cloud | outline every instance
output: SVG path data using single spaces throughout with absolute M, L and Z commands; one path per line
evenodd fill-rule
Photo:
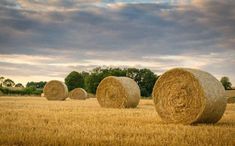
M 58 11 L 71 11 L 76 10 L 78 9 L 80 5 L 92 4 L 94 3 L 101 2 L 98 0 L 4 0 L 0 2 L 0 6 L 2 7 L 6 7 L 14 9 L 22 9 L 26 10 L 43 12 Z
M 44 63 L 42 62 L 52 61 L 53 59 L 49 57 L 40 56 L 36 56 L 22 55 L 14 55 L 16 54 L 6 55 L 0 54 L 0 58 L 1 58 L 0 62 L 10 63 L 17 64 L 25 64 L 38 65 Z
M 219 48 L 225 48 L 234 49 L 234 47 L 230 46 L 234 43 L 235 35 L 235 28 L 233 27 L 235 23 L 235 12 L 232 8 L 235 6 L 235 2 L 229 1 L 206 1 L 208 2 L 204 2 L 204 5 L 200 5 L 200 7 L 193 7 L 184 11 L 183 13 L 181 12 L 177 12 L 173 15 L 168 17 L 174 20 L 178 20 L 178 23 L 185 27 L 200 26 L 200 28 L 204 28 L 203 30 L 199 30 L 197 31 L 202 31 L 207 30 L 210 32 L 214 33 L 216 37 L 216 42 Z M 191 28 L 194 29 L 196 28 Z
M 231 8 L 227 10 L 228 5 L 233 5 L 223 2 L 212 2 L 207 5 L 201 7 L 200 12 L 196 7 L 188 6 L 189 8 L 183 11 L 178 11 L 178 8 L 184 6 L 173 6 L 169 4 L 149 4 L 127 5 L 121 10 L 117 11 L 112 9 L 105 9 L 93 6 L 90 6 L 90 9 L 86 10 L 81 10 L 69 12 L 35 12 L 24 10 L 15 10 L 3 9 L 1 12 L 5 18 L 1 18 L 1 24 L 4 28 L 4 32 L 1 37 L 3 43 L 5 42 L 13 48 L 15 47 L 14 44 L 25 44 L 23 47 L 48 48 L 75 48 L 78 46 L 81 48 L 91 49 L 97 47 L 103 49 L 115 49 L 135 47 L 137 48 L 144 44 L 149 44 L 151 50 L 158 48 L 159 44 L 165 48 L 168 49 L 173 47 L 182 49 L 195 50 L 203 46 L 207 48 L 213 48 L 217 49 L 222 47 L 229 48 L 233 48 L 234 38 L 233 12 Z M 18 37 L 16 42 L 10 43 L 5 41 L 14 40 L 14 37 Z M 58 4 L 58 1 L 50 1 L 49 5 Z M 161 10 L 170 10 L 174 10 L 173 12 L 169 11 L 167 15 L 162 15 L 166 13 Z M 30 40 L 26 44 L 22 43 L 26 40 Z M 45 4 L 45 2 L 40 3 L 36 1 L 33 3 Z M 213 43 L 218 46 L 214 48 Z M 23 37 L 22 41 L 19 37 Z
M 118 66 L 125 67 L 129 66 L 142 68 L 146 67 L 150 68 L 159 74 L 172 67 L 181 66 L 199 68 L 211 72 L 219 77 L 223 74 L 229 75 L 235 81 L 233 65 L 235 64 L 233 60 L 235 52 L 234 46 L 235 42 L 235 11 L 233 10 L 235 3 L 231 1 L 176 1 L 172 3 L 168 1 L 155 1 L 147 0 L 124 1 L 120 0 L 110 1 L 64 1 L 60 0 L 44 1 L 30 1 L 28 0 L 10 1 L 5 0 L 0 2 L 0 56 L 2 59 L 0 66 L 4 68 L 0 73 L 6 75 L 13 75 L 19 72 L 21 76 L 39 75 L 39 71 L 45 74 L 45 78 L 52 77 L 56 77 L 63 78 L 66 74 L 72 70 L 89 70 L 97 66 Z M 22 66 L 28 69 L 26 74 L 21 71 Z

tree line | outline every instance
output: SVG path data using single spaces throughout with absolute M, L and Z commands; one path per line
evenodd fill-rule
M 97 87 L 101 81 L 102 80 L 106 77 L 109 76 L 120 76 L 129 77 L 136 81 L 140 88 L 141 94 L 141 96 L 146 97 L 147 97 L 151 96 L 152 90 L 154 85 L 156 81 L 160 76 L 155 74 L 151 70 L 147 69 L 127 68 L 123 69 L 117 68 L 104 68 L 98 67 L 89 72 L 81 72 L 73 71 L 67 75 L 65 79 L 65 83 L 68 87 L 69 91 L 73 90 L 75 88 L 84 88 L 87 92 L 95 94 Z M 229 79 L 228 77 L 222 77 L 220 81 L 226 90 L 231 90 L 232 88 L 232 84 Z
M 127 77 L 131 78 L 136 81 L 140 88 L 141 94 L 141 96 L 146 97 L 147 97 L 151 96 L 152 90 L 154 85 L 156 81 L 160 76 L 148 69 L 126 68 L 123 69 L 119 68 L 104 68 L 98 67 L 96 68 L 95 68 L 89 72 L 81 72 L 73 71 L 68 74 L 65 79 L 65 83 L 67 86 L 69 91 L 70 91 L 76 88 L 84 88 L 88 93 L 92 93 L 95 94 L 97 87 L 101 81 L 102 80 L 106 77 L 110 76 Z M 0 90 L 5 94 L 19 94 L 23 95 L 28 94 L 35 94 L 40 95 L 42 92 L 43 87 L 44 87 L 47 82 L 43 81 L 38 82 L 34 82 L 32 81 L 27 83 L 25 88 L 22 83 L 16 83 L 12 80 L 7 78 L 1 77 L 0 78 Z M 232 84 L 229 79 L 228 77 L 222 77 L 220 81 L 226 90 L 228 90 L 232 89 Z M 23 90 L 20 90 L 12 89 L 11 87 L 16 87 Z
M 156 81 L 159 76 L 158 76 L 148 69 L 126 68 L 125 69 L 117 68 L 104 68 L 98 67 L 89 72 L 82 72 L 80 73 L 76 71 L 73 71 L 70 73 L 68 75 L 65 79 L 65 83 L 70 91 L 77 87 L 84 88 L 87 92 L 95 94 L 97 87 L 101 81 L 102 80 L 106 77 L 110 76 L 127 77 L 131 78 L 136 81 L 140 88 L 141 94 L 142 96 L 147 97 L 151 95 L 153 87 Z
M 41 95 L 41 94 L 43 91 L 43 87 L 44 87 L 46 83 L 45 81 L 35 82 L 29 82 L 25 85 L 27 86 L 25 88 L 22 83 L 15 83 L 12 79 L 1 77 L 0 78 L 0 94 L 1 92 L 7 95 L 12 95 L 10 94 L 17 95 Z

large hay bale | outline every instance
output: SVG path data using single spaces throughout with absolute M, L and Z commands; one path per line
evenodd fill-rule
M 49 100 L 65 100 L 68 96 L 68 89 L 67 87 L 63 82 L 55 80 L 51 80 L 53 81 L 49 81 L 45 86 L 43 90 L 44 96 Z
M 96 95 L 98 101 L 101 106 L 101 107 L 114 108 L 134 108 L 138 105 L 140 98 L 140 91 L 139 87 L 135 81 L 129 78 L 125 77 L 119 77 L 109 76 L 102 80 L 97 88 Z
M 221 83 L 214 77 L 210 74 L 206 72 L 198 70 L 185 68 L 176 68 L 166 72 L 159 78 L 155 84 L 153 91 L 153 95 L 154 99 L 155 107 L 158 113 L 162 120 L 168 123 L 180 123 L 184 124 L 203 123 L 215 123 L 220 120 L 225 110 L 226 106 L 226 98 L 224 97 L 225 91 Z
M 87 93 L 84 89 L 80 88 L 76 88 L 74 89 L 70 92 L 69 96 L 71 99 L 84 100 L 88 97 L 88 94 Z

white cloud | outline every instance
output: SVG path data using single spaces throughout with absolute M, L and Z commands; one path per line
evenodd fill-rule
M 21 10 L 14 9 L 15 5 L 12 3 L 7 3 L 8 6 L 4 9 L 0 2 L 1 7 L 0 12 L 0 50 L 0 73 L 1 75 L 19 78 L 23 82 L 29 81 L 35 79 L 40 80 L 57 78 L 61 79 L 72 70 L 88 71 L 97 66 L 129 67 L 148 68 L 160 74 L 168 69 L 175 67 L 189 67 L 201 69 L 210 72 L 214 75 L 219 78 L 224 75 L 229 76 L 235 85 L 235 64 L 234 37 L 235 31 L 233 23 L 234 17 L 233 3 L 228 3 L 224 2 L 203 4 L 203 0 L 181 1 L 158 1 L 128 0 L 93 2 L 87 4 L 86 1 L 71 1 L 61 0 L 42 2 L 39 1 L 19 0 Z
M 0 62 L 10 63 L 17 64 L 22 64 L 37 65 L 42 65 L 44 61 L 45 62 L 52 61 L 53 59 L 52 57 L 38 56 L 24 55 L 14 54 L 8 55 L 10 54 L 0 54 Z

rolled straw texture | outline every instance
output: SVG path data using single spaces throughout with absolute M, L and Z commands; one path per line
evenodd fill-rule
M 65 100 L 68 96 L 68 89 L 67 87 L 63 82 L 55 80 L 51 80 L 53 81 L 49 81 L 45 86 L 43 90 L 44 96 L 49 100 Z
M 84 89 L 80 88 L 76 88 L 74 89 L 70 92 L 69 96 L 71 99 L 84 100 L 88 98 L 88 94 L 87 93 Z
M 200 70 L 185 68 L 176 68 L 170 70 L 166 72 L 159 78 L 155 84 L 153 91 L 153 97 L 156 109 L 160 117 L 167 123 L 180 123 L 184 124 L 203 123 L 215 123 L 220 120 L 225 110 L 226 106 L 225 90 L 221 83 L 214 77 L 210 74 L 206 72 Z
M 135 108 L 139 104 L 140 96 L 140 91 L 139 87 L 135 81 L 127 77 L 118 77 L 110 76 L 108 77 L 107 77 L 101 81 L 97 88 L 96 95 L 98 101 L 101 106 L 101 107 L 114 108 Z

